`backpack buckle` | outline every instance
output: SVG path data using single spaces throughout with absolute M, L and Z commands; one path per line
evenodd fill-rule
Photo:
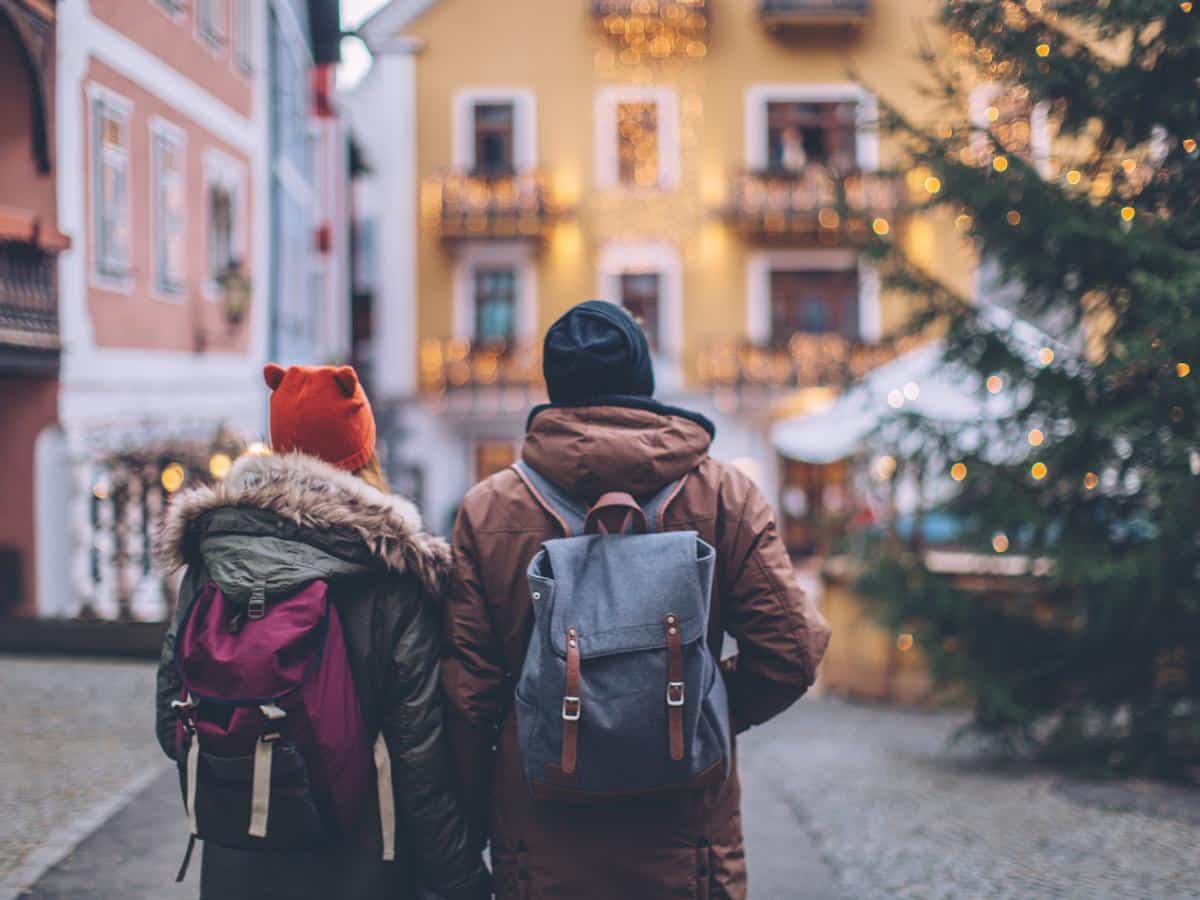
M 667 705 L 670 707 L 683 707 L 685 703 L 685 686 L 684 682 L 668 682 L 667 689 Z
M 252 593 L 247 606 L 247 618 L 251 620 L 259 620 L 264 618 L 266 609 L 265 594 L 260 587 Z
M 562 720 L 570 722 L 580 721 L 581 713 L 581 699 L 577 696 L 564 696 L 562 707 Z
M 260 741 L 267 743 L 279 740 L 282 735 L 282 722 L 286 717 L 286 712 L 274 704 L 266 704 L 259 707 L 262 714 L 262 722 L 260 736 Z

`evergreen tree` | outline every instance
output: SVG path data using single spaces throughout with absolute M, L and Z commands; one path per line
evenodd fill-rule
M 950 52 L 928 52 L 931 89 L 945 109 L 940 120 L 919 122 L 887 109 L 885 126 L 903 138 L 933 206 L 951 208 L 960 229 L 995 270 L 1015 313 L 1047 326 L 1078 354 L 1044 348 L 1032 354 L 980 315 L 981 308 L 934 282 L 895 251 L 888 254 L 892 279 L 925 301 L 913 328 L 926 328 L 935 318 L 946 335 L 946 361 L 967 366 L 1015 401 L 1003 423 L 1005 454 L 991 440 L 971 453 L 933 440 L 923 445 L 923 462 L 955 467 L 953 507 L 970 523 L 971 539 L 982 552 L 1039 560 L 1043 573 L 1030 593 L 964 591 L 952 577 L 931 571 L 912 546 L 882 551 L 861 582 L 881 603 L 889 622 L 914 629 L 938 679 L 970 689 L 977 729 L 1047 752 L 1120 770 L 1196 776 L 1200 757 L 1200 316 L 1200 9 L 1176 0 L 949 0 L 940 15 L 950 37 Z M 1055 136 L 1051 153 L 1037 140 L 1042 116 Z

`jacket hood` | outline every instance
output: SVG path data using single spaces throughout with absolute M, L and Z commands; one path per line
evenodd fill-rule
M 698 466 L 707 457 L 712 438 L 706 429 L 690 418 L 680 415 L 624 406 L 546 407 L 531 421 L 522 452 L 524 461 L 568 492 L 589 501 L 608 491 L 621 490 L 638 496 L 655 492 Z
M 206 563 L 219 586 L 228 593 L 246 594 L 252 581 L 272 591 L 286 590 L 316 578 L 363 573 L 382 568 L 393 573 L 411 573 L 433 597 L 440 597 L 450 571 L 450 553 L 446 542 L 424 532 L 419 512 L 409 500 L 381 492 L 355 476 L 315 458 L 297 453 L 282 455 L 241 457 L 222 483 L 188 490 L 175 498 L 168 509 L 158 547 L 160 562 L 170 571 L 199 562 Z

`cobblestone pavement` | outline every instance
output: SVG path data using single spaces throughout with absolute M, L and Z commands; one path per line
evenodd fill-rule
M 742 739 L 740 750 L 752 899 L 869 900 L 876 898 L 1200 898 L 1200 794 L 1149 784 L 1092 785 L 1044 772 L 989 766 L 975 748 L 947 744 L 961 716 L 913 713 L 811 699 Z M 0 882 L 48 834 L 70 823 L 77 813 L 161 764 L 151 733 L 152 666 L 141 664 L 0 660 Z M 187 833 L 172 774 L 159 778 L 46 876 L 29 895 L 32 900 L 195 897 L 196 872 L 178 889 L 171 881 Z
M 150 769 L 162 767 L 164 760 L 153 738 L 153 666 L 144 663 L 90 662 L 52 658 L 34 659 L 0 656 L 0 882 L 26 862 L 31 853 L 127 786 Z
M 949 746 L 948 741 L 962 721 L 958 715 L 919 713 L 849 705 L 829 700 L 803 702 L 787 715 L 788 727 L 755 748 L 756 767 L 808 822 L 808 830 L 837 874 L 841 894 L 854 900 L 877 898 L 1155 898 L 1200 898 L 1200 791 L 1143 783 L 1112 784 L 1099 791 L 1103 801 L 1094 803 L 1095 786 L 1053 774 L 988 764 L 977 748 Z

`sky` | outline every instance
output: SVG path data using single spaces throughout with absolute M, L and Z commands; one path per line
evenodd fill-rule
M 338 88 L 348 89 L 358 82 L 370 67 L 370 55 L 360 40 L 350 38 L 342 40 L 341 51 L 342 60 L 337 75 Z M 389 0 L 340 0 L 342 30 L 349 31 L 355 28 L 372 13 L 386 4 Z

